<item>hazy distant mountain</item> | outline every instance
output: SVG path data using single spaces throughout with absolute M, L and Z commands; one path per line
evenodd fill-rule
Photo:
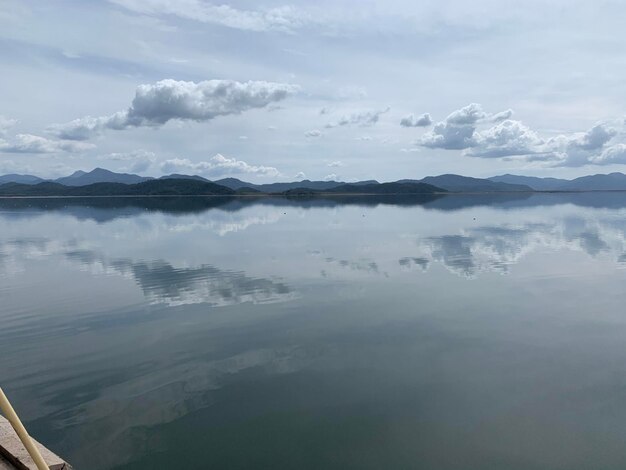
M 397 182 L 384 183 L 366 184 L 361 185 L 357 184 L 344 184 L 332 188 L 321 190 L 306 188 L 295 188 L 285 191 L 284 194 L 290 196 L 313 196 L 323 194 L 333 195 L 344 194 L 373 194 L 378 195 L 389 194 L 393 194 L 397 195 L 402 194 L 406 195 L 411 194 L 430 194 L 446 192 L 446 190 L 429 184 L 418 182 L 403 183 Z
M 273 193 L 282 192 L 295 189 L 327 190 L 339 186 L 349 184 L 353 185 L 378 184 L 378 182 L 374 180 L 362 181 L 353 183 L 349 183 L 333 181 L 315 181 L 305 180 L 297 182 L 282 182 L 263 184 L 256 184 L 240 180 L 236 178 L 223 178 L 225 179 L 216 180 L 215 183 L 237 190 L 245 187 L 255 189 L 262 192 Z
M 145 196 L 162 195 L 166 196 L 185 195 L 235 195 L 235 190 L 210 182 L 185 179 L 153 179 L 135 184 L 113 183 L 97 183 L 81 186 L 68 186 L 53 182 L 45 182 L 34 185 L 11 183 L 0 185 L 0 196 Z
M 224 178 L 219 180 L 213 181 L 217 184 L 228 187 L 231 189 L 236 190 L 245 187 L 256 188 L 256 184 L 245 182 L 236 178 Z
M 157 179 L 131 174 L 117 173 L 101 168 L 97 168 L 89 172 L 79 170 L 68 176 L 52 181 L 31 175 L 9 174 L 0 177 L 1 194 L 15 194 L 7 191 L 17 191 L 24 195 L 56 195 L 69 194 L 53 184 L 73 187 L 90 186 L 97 184 L 106 184 L 137 185 L 141 183 L 153 181 L 179 181 L 174 186 L 156 184 L 154 191 L 170 191 L 174 194 L 202 194 L 207 187 L 201 189 L 193 183 L 210 183 L 220 187 L 239 192 L 283 193 L 292 190 L 296 193 L 317 192 L 324 192 L 339 188 L 345 193 L 355 194 L 360 193 L 387 194 L 391 184 L 426 184 L 451 192 L 472 192 L 476 193 L 542 191 L 583 191 L 626 190 L 626 176 L 622 173 L 601 174 L 585 176 L 571 180 L 555 178 L 546 178 L 507 174 L 495 176 L 485 179 L 469 177 L 453 174 L 426 177 L 420 180 L 405 179 L 392 183 L 380 183 L 374 180 L 360 181 L 352 183 L 336 181 L 313 181 L 309 180 L 260 184 L 248 182 L 235 178 L 223 178 L 212 183 L 202 176 L 177 174 L 165 175 Z M 115 186 L 94 186 L 85 190 L 84 194 L 106 195 L 109 190 L 111 195 L 134 194 L 135 189 L 125 189 Z M 400 195 L 407 189 L 403 186 L 394 186 Z M 21 185 L 37 186 L 31 193 Z M 152 186 L 145 186 L 140 190 L 147 190 Z M 376 190 L 373 186 L 382 186 Z M 184 189 L 186 183 L 189 187 Z
M 429 184 L 454 192 L 497 192 L 520 191 L 532 191 L 532 188 L 526 185 L 518 184 L 512 184 L 497 182 L 486 179 L 475 178 L 452 174 L 445 174 L 443 175 L 426 177 L 419 181 L 411 180 L 400 180 L 399 183 L 408 182 L 420 182 Z
M 35 184 L 40 183 L 44 181 L 44 179 L 32 175 L 10 174 L 0 176 L 0 184 L 12 183 L 29 184 Z
M 101 168 L 96 168 L 90 172 L 78 171 L 75 172 L 71 175 L 54 180 L 54 182 L 67 186 L 82 186 L 97 183 L 112 183 L 135 184 L 153 179 L 133 174 L 117 173 Z
M 211 181 L 203 177 L 196 175 L 171 174 L 169 175 L 165 175 L 160 177 L 159 179 L 186 179 L 208 182 Z
M 446 192 L 444 188 L 439 187 L 426 183 L 420 182 L 414 183 L 390 182 L 388 183 L 362 184 L 345 184 L 331 189 L 330 191 L 334 193 L 351 193 L 374 194 L 422 194 Z
M 523 176 L 506 174 L 489 178 L 488 179 L 492 181 L 508 183 L 524 184 L 530 186 L 532 189 L 542 191 L 591 191 L 614 190 L 626 190 L 626 175 L 619 173 L 612 173 L 610 174 L 601 174 L 585 176 L 571 180 L 555 178 L 547 178 Z
M 616 173 L 604 174 L 599 174 L 580 177 L 570 181 L 565 184 L 559 189 L 566 190 L 586 191 L 611 190 L 626 190 L 626 177 L 623 173 L 615 172 Z
M 519 184 L 528 186 L 535 190 L 546 191 L 557 190 L 565 184 L 569 182 L 569 180 L 556 178 L 547 178 L 527 176 L 523 176 L 508 174 L 500 175 L 488 178 L 490 180 L 496 182 L 512 184 Z

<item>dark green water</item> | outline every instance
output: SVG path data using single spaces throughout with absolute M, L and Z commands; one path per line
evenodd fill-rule
M 0 201 L 0 382 L 34 436 L 81 469 L 514 469 L 626 469 L 626 193 L 589 194 L 316 200 L 228 199 L 28 199 Z

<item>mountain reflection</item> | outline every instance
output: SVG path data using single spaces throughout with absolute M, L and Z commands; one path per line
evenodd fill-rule
M 36 217 L 52 212 L 73 217 L 79 220 L 93 220 L 99 223 L 106 223 L 122 218 L 131 218 L 142 214 L 161 213 L 177 216 L 181 216 L 217 210 L 225 212 L 237 212 L 255 206 L 265 206 L 280 209 L 313 209 L 336 208 L 355 206 L 369 208 L 381 206 L 420 207 L 431 210 L 447 212 L 479 207 L 491 207 L 507 210 L 543 206 L 555 206 L 565 204 L 573 204 L 580 207 L 615 209 L 626 208 L 626 198 L 619 192 L 587 192 L 583 193 L 512 193 L 428 195 L 345 196 L 335 196 L 291 198 L 275 196 L 227 197 L 148 197 L 70 198 L 0 198 L 0 219 L 11 220 Z

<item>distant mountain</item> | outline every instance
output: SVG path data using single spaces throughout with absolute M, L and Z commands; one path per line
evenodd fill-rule
M 96 168 L 90 172 L 78 171 L 75 172 L 71 175 L 54 180 L 55 183 L 61 184 L 67 186 L 83 186 L 98 183 L 112 183 L 135 184 L 150 180 L 153 178 L 138 176 L 140 175 L 121 173 L 117 173 L 101 168 Z
M 334 193 L 348 193 L 371 194 L 423 194 L 447 192 L 446 189 L 422 182 L 412 183 L 390 182 L 388 183 L 364 184 L 345 184 L 331 189 L 330 191 Z
M 547 178 L 523 176 L 507 174 L 488 178 L 491 181 L 507 183 L 524 184 L 535 190 L 542 191 L 591 191 L 614 190 L 626 190 L 626 175 L 618 172 L 609 174 L 599 174 L 580 177 L 572 180 L 553 178 Z
M 224 178 L 219 180 L 213 181 L 216 183 L 234 190 L 237 190 L 243 187 L 256 188 L 256 184 L 245 182 L 236 178 Z
M 349 184 L 353 185 L 376 184 L 380 184 L 374 180 L 362 181 L 351 183 L 332 181 L 315 181 L 305 180 L 297 182 L 282 182 L 263 184 L 256 184 L 240 180 L 236 178 L 225 178 L 215 181 L 215 183 L 226 186 L 234 190 L 238 190 L 242 188 L 251 188 L 261 192 L 270 193 L 277 193 L 295 189 L 326 190 L 343 185 Z
M 308 188 L 295 188 L 287 190 L 283 194 L 290 196 L 311 196 L 323 194 L 331 194 L 335 195 L 342 194 L 372 194 L 376 195 L 393 194 L 397 195 L 402 194 L 406 195 L 411 194 L 430 194 L 447 192 L 446 190 L 429 184 L 419 182 L 413 183 L 389 182 L 391 183 L 385 183 L 365 184 L 361 185 L 355 184 L 345 184 L 324 190 L 319 190 Z
M 44 179 L 32 175 L 12 174 L 8 174 L 6 175 L 0 176 L 0 184 L 12 183 L 29 184 L 35 184 L 40 183 L 44 181 Z
M 293 191 L 289 194 L 301 194 L 332 191 L 337 188 L 343 193 L 352 194 L 389 194 L 389 190 L 403 195 L 408 191 L 421 191 L 417 185 L 407 190 L 406 184 L 412 185 L 425 184 L 451 192 L 480 193 L 507 192 L 558 191 L 583 191 L 626 190 L 626 175 L 622 173 L 600 174 L 580 177 L 572 180 L 507 174 L 495 176 L 485 179 L 452 174 L 426 177 L 420 180 L 412 179 L 405 179 L 390 183 L 380 183 L 374 180 L 359 181 L 351 183 L 338 181 L 313 181 L 309 180 L 260 184 L 251 183 L 235 178 L 225 178 L 212 182 L 202 176 L 177 174 L 165 175 L 157 179 L 133 174 L 117 173 L 101 168 L 97 168 L 89 172 L 79 170 L 68 176 L 51 181 L 32 175 L 9 174 L 0 177 L 0 194 L 43 195 L 119 195 L 150 194 L 154 191 L 158 194 L 221 194 L 216 188 L 228 189 L 231 193 L 256 193 L 277 194 Z M 119 185 L 134 186 L 152 181 L 161 183 L 125 189 Z M 66 191 L 58 186 L 75 188 L 90 186 L 83 191 Z M 21 186 L 32 186 L 37 187 L 30 190 Z M 211 184 L 215 186 L 198 186 L 198 184 Z M 166 184 L 169 180 L 177 183 Z M 148 191 L 141 194 L 135 191 Z
M 185 179 L 155 179 L 135 184 L 113 183 L 98 183 L 82 186 L 67 186 L 54 182 L 45 182 L 34 185 L 11 183 L 0 185 L 0 196 L 154 196 L 159 195 L 163 196 L 188 195 L 235 195 L 235 190 L 209 182 Z
M 410 182 L 417 182 L 426 183 L 453 192 L 499 192 L 532 191 L 532 188 L 526 185 L 496 182 L 486 179 L 475 178 L 452 174 L 446 174 L 438 176 L 430 176 L 418 181 L 412 180 L 400 180 L 399 183 Z
M 586 191 L 615 190 L 626 190 L 626 177 L 623 173 L 615 172 L 616 173 L 604 174 L 599 174 L 580 177 L 572 180 L 563 185 L 560 189 L 563 190 Z
M 509 174 L 505 174 L 488 178 L 488 180 L 501 183 L 514 184 L 519 184 L 528 186 L 535 190 L 542 191 L 548 191 L 557 190 L 565 184 L 569 182 L 569 180 L 556 178 L 547 178 L 527 176 L 521 176 Z
M 169 175 L 165 175 L 160 177 L 159 179 L 186 179 L 208 182 L 211 181 L 203 177 L 196 175 L 171 174 Z M 221 184 L 225 187 L 226 185 Z

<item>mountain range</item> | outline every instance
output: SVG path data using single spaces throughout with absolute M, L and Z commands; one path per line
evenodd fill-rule
M 491 181 L 509 184 L 520 184 L 528 186 L 537 191 L 577 191 L 620 190 L 626 190 L 626 175 L 618 172 L 607 174 L 598 174 L 579 177 L 571 180 L 554 178 L 545 178 L 522 176 L 508 174 L 487 178 Z
M 70 175 L 53 180 L 48 180 L 32 175 L 9 174 L 0 176 L 0 195 L 83 195 L 194 194 L 221 194 L 264 193 L 300 195 L 321 193 L 370 194 L 449 192 L 472 192 L 479 193 L 502 192 L 565 191 L 585 191 L 626 190 L 626 175 L 619 173 L 589 175 L 573 179 L 545 178 L 507 174 L 486 178 L 476 178 L 452 174 L 430 176 L 420 179 L 403 179 L 395 182 L 383 183 L 373 180 L 352 182 L 332 181 L 313 181 L 309 180 L 256 184 L 233 178 L 225 178 L 213 181 L 197 175 L 170 174 L 159 178 L 145 177 L 134 174 L 117 173 L 101 168 L 97 168 L 89 172 L 77 171 Z

